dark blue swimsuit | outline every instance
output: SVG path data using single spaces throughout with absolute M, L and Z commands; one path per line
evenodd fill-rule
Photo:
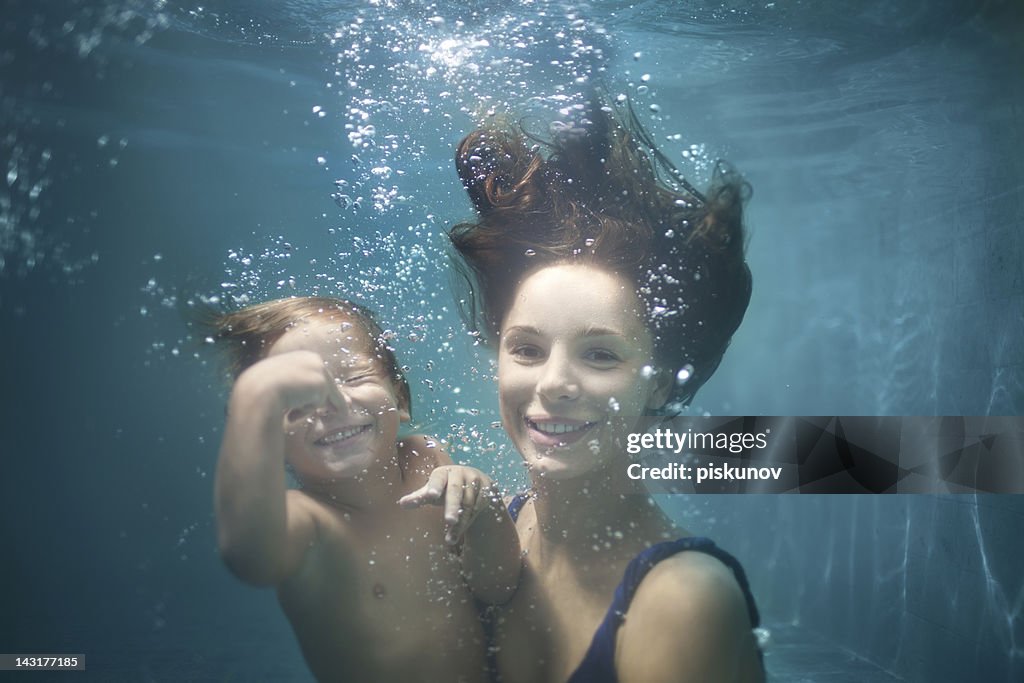
M 567 683 L 617 683 L 617 675 L 615 667 L 615 647 L 617 631 L 641 582 L 650 570 L 660 561 L 684 551 L 696 551 L 711 555 L 725 564 L 732 570 L 745 598 L 752 629 L 760 626 L 759 614 L 744 570 L 736 558 L 716 546 L 713 541 L 705 537 L 686 537 L 671 541 L 658 543 L 642 551 L 629 563 L 604 618 L 599 626 L 581 663 L 569 678 Z M 527 494 L 517 494 L 507 507 L 512 519 L 517 520 L 520 511 L 528 499 Z

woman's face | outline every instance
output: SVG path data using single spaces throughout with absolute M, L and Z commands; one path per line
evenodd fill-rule
M 625 456 L 626 434 L 635 429 L 647 407 L 658 407 L 660 398 L 653 372 L 652 341 L 641 315 L 641 304 L 627 279 L 591 265 L 569 264 L 546 267 L 530 275 L 519 286 L 501 329 L 498 370 L 500 409 L 505 429 L 535 475 L 568 479 L 604 468 Z

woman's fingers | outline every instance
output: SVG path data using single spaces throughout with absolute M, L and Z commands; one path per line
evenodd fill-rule
M 478 476 L 464 476 L 461 487 L 462 491 L 462 505 L 458 515 L 457 521 L 453 524 L 446 537 L 449 543 L 456 543 L 463 537 L 481 510 L 487 506 L 488 502 L 485 489 L 488 482 Z
M 415 508 L 427 504 L 440 504 L 448 486 L 448 469 L 442 467 L 434 470 L 429 477 L 427 483 L 419 489 L 399 499 L 399 504 L 405 508 Z
M 446 530 L 445 535 L 445 542 L 453 546 L 462 538 L 475 518 L 489 503 L 489 496 L 492 484 L 489 478 L 472 468 L 456 466 L 445 466 L 434 469 L 424 486 L 400 499 L 399 504 L 406 508 L 414 508 L 427 504 L 442 505 Z
M 452 468 L 447 480 L 447 489 L 445 495 L 444 518 L 447 523 L 453 526 L 458 522 L 463 507 L 464 487 L 463 488 L 464 478 L 463 474 L 459 468 Z

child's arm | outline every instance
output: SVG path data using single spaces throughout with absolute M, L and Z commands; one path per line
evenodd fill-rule
M 482 472 L 472 467 L 452 465 L 434 468 L 426 485 L 398 501 L 405 507 L 418 507 L 424 504 L 443 505 L 447 529 L 445 539 L 448 544 L 454 545 L 463 539 L 462 560 L 463 573 L 475 597 L 485 603 L 500 604 L 511 598 L 517 587 L 522 564 L 519 541 L 515 526 L 492 480 Z
M 309 351 L 296 351 L 270 357 L 253 365 L 237 378 L 229 401 L 227 421 L 216 474 L 215 504 L 220 552 L 227 566 L 242 580 L 259 585 L 276 585 L 298 571 L 306 551 L 315 539 L 316 526 L 311 507 L 304 504 L 301 494 L 286 490 L 284 416 L 298 417 L 327 402 L 343 400 L 318 355 Z

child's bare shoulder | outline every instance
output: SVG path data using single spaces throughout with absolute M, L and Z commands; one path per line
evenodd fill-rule
M 415 434 L 401 438 L 396 445 L 400 463 L 404 472 L 408 473 L 413 472 L 427 476 L 437 467 L 454 463 L 439 439 L 428 435 L 420 434 Z
M 305 518 L 315 529 L 309 544 L 305 549 L 300 567 L 286 581 L 278 586 L 284 596 L 305 595 L 335 581 L 340 580 L 356 571 L 358 564 L 353 560 L 358 551 L 358 539 L 348 515 L 343 511 L 301 490 L 289 489 L 286 493 L 288 504 L 301 511 L 301 515 L 291 515 L 288 519 Z
M 288 507 L 292 506 L 301 513 L 292 517 L 303 517 L 309 520 L 314 526 L 314 544 L 333 543 L 346 543 L 351 537 L 351 521 L 347 513 L 299 489 L 289 489 L 286 494 Z

